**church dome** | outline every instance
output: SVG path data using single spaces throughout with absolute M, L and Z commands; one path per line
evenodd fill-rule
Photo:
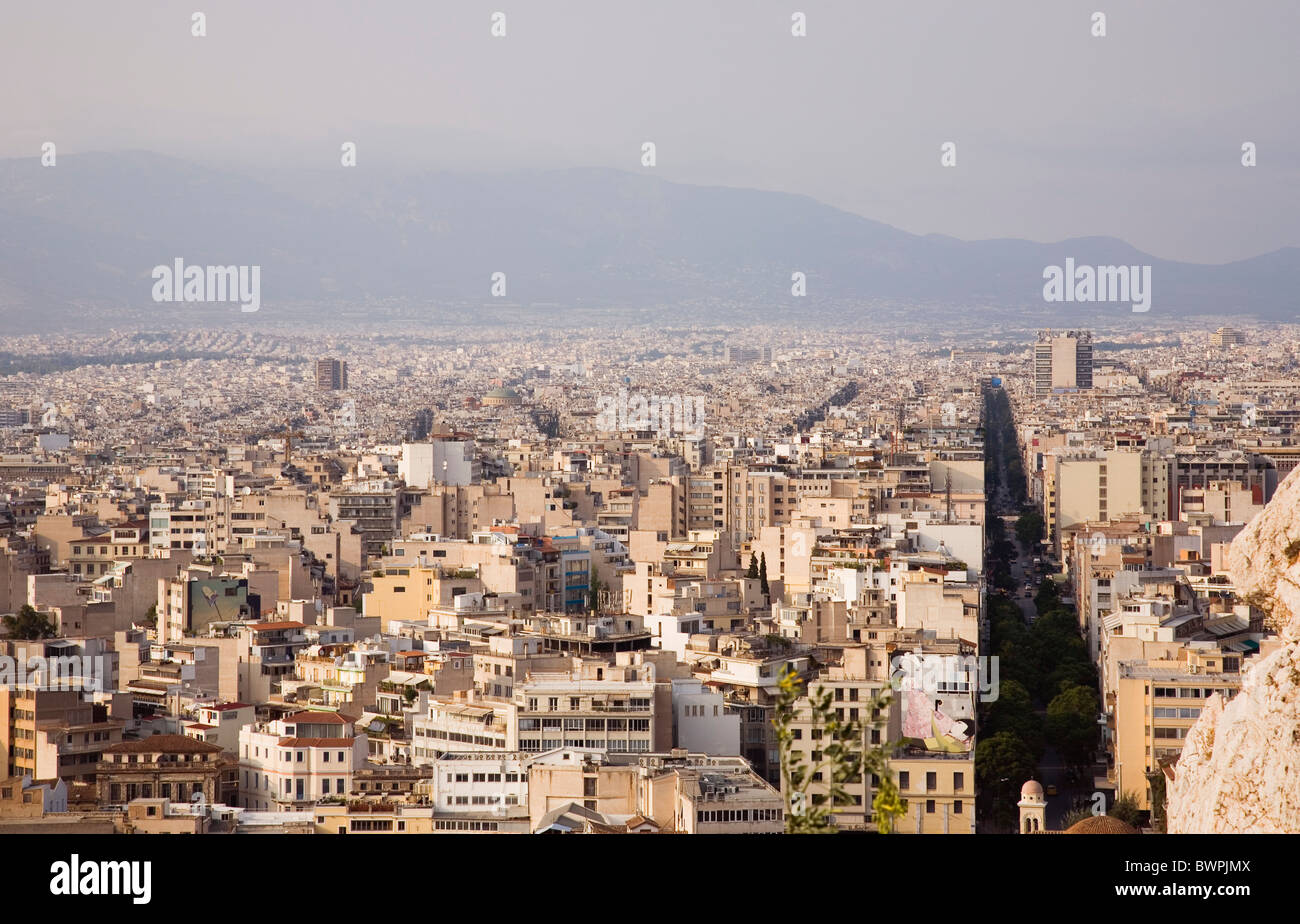
M 1139 834 L 1139 831 L 1121 820 L 1105 815 L 1099 815 L 1086 818 L 1069 827 L 1064 833 L 1069 834 Z

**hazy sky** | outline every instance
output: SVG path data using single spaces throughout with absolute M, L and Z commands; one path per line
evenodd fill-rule
M 394 164 L 443 170 L 602 165 L 638 171 L 641 142 L 657 143 L 659 175 L 671 180 L 792 191 L 914 232 L 1051 241 L 1078 235 L 1115 235 L 1159 257 L 1218 263 L 1300 243 L 1300 1 L 1090 0 L 658 0 L 467 0 L 92 2 L 61 2 L 6 4 L 0 14 L 0 156 L 37 156 L 42 142 L 56 141 L 60 155 L 90 150 L 145 149 L 223 164 L 335 165 L 342 141 L 358 142 L 358 169 Z M 957 167 L 940 167 L 940 144 L 957 143 Z M 791 13 L 807 13 L 807 38 L 790 36 Z M 507 37 L 490 36 L 490 14 L 507 13 Z M 207 14 L 207 37 L 190 36 L 193 10 Z M 1091 36 L 1092 11 L 1107 13 L 1107 37 Z M 1258 145 L 1258 167 L 1240 165 L 1244 141 Z

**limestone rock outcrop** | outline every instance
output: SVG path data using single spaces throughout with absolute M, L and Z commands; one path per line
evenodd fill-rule
M 1170 833 L 1300 833 L 1300 476 L 1299 467 L 1284 480 L 1267 507 L 1234 539 L 1227 561 L 1239 595 L 1270 614 L 1269 621 L 1282 639 L 1282 647 L 1265 657 L 1248 661 L 1240 693 L 1226 704 L 1218 694 L 1206 700 L 1200 717 L 1189 733 L 1168 789 L 1168 829 Z

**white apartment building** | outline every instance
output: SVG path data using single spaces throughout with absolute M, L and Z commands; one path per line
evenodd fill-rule
M 480 697 L 470 691 L 458 691 L 451 696 L 430 696 L 426 693 L 419 694 L 414 709 L 410 711 L 412 734 L 412 763 L 429 764 L 446 752 L 488 752 L 496 754 L 517 750 L 515 704 L 508 700 Z
M 519 750 L 532 753 L 564 747 L 605 749 L 612 753 L 653 751 L 656 738 L 656 687 L 653 664 L 623 665 L 616 666 L 587 662 L 579 670 L 535 673 L 515 684 L 514 701 L 518 711 Z
M 367 735 L 356 733 L 352 722 L 334 712 L 300 712 L 269 723 L 246 726 L 239 735 L 240 776 L 239 781 L 240 803 L 242 807 L 259 811 L 285 811 L 300 810 L 332 797 L 345 797 L 351 790 L 353 773 L 365 764 L 368 748 Z
M 701 680 L 693 679 L 672 679 L 672 696 L 674 723 L 674 747 L 712 756 L 740 756 L 741 718 L 737 712 L 726 708 L 725 699 L 721 692 L 706 686 Z
M 429 442 L 404 443 L 398 467 L 399 476 L 405 481 L 408 487 L 427 488 L 434 483 L 447 485 L 462 486 L 478 482 L 481 477 L 481 465 L 478 461 L 474 441 L 435 439 Z
M 459 751 L 445 753 L 433 762 L 433 800 L 438 814 L 498 812 L 504 814 L 526 813 L 528 802 L 528 767 L 531 757 L 523 752 L 474 752 Z

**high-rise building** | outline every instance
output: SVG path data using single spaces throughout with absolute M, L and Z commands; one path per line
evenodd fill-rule
M 767 363 L 772 361 L 772 349 L 768 347 L 751 347 L 726 345 L 724 351 L 724 361 L 729 364 L 742 364 Z
M 1230 327 L 1221 327 L 1210 336 L 1210 344 L 1212 348 L 1224 349 L 1244 345 L 1246 341 L 1245 335 L 1240 331 Z
M 347 388 L 347 365 L 345 361 L 329 358 L 316 360 L 315 367 L 316 384 L 318 388 L 328 390 L 338 390 Z
M 1048 329 L 1039 332 L 1035 347 L 1034 362 L 1036 395 L 1046 395 L 1057 389 L 1079 390 L 1092 388 L 1093 353 L 1092 336 L 1091 331 L 1068 331 L 1054 334 Z

